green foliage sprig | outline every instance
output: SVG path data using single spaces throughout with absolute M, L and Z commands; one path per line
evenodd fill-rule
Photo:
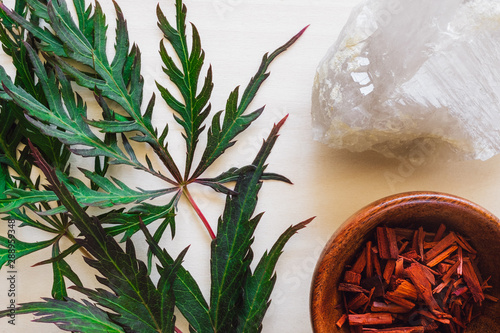
M 290 181 L 281 175 L 266 172 L 266 162 L 286 118 L 276 124 L 254 159 L 244 166 L 230 168 L 215 177 L 204 177 L 205 173 L 224 152 L 234 145 L 236 137 L 252 124 L 265 109 L 247 110 L 268 74 L 268 68 L 274 59 L 292 45 L 301 36 L 305 29 L 271 54 L 264 56 L 257 72 L 240 95 L 238 87 L 231 92 L 224 110 L 211 115 L 212 68 L 203 72 L 205 56 L 197 29 L 191 24 L 191 45 L 187 45 L 186 8 L 181 0 L 175 0 L 176 22 L 172 25 L 158 6 L 158 25 L 165 37 L 160 44 L 160 55 L 164 65 L 164 72 L 173 85 L 167 87 L 157 84 L 161 96 L 172 110 L 176 121 L 182 129 L 186 150 L 183 172 L 168 149 L 168 123 L 160 131 L 154 125 L 155 95 L 144 105 L 140 49 L 130 43 L 126 21 L 118 4 L 114 3 L 116 14 L 116 32 L 113 57 L 107 55 L 107 28 L 105 15 L 99 4 L 85 6 L 84 0 L 73 0 L 75 19 L 63 0 L 17 0 L 12 10 L 0 3 L 0 40 L 16 71 L 13 78 L 0 66 L 0 190 L 0 214 L 53 235 L 50 240 L 32 243 L 16 240 L 16 259 L 52 246 L 52 256 L 37 265 L 51 264 L 53 268 L 52 298 L 19 305 L 16 314 L 34 313 L 38 321 L 54 323 L 62 330 L 77 332 L 180 332 L 175 326 L 174 306 L 178 308 L 189 323 L 191 332 L 260 332 L 276 278 L 275 266 L 284 246 L 292 235 L 309 223 L 310 219 L 288 228 L 252 270 L 250 266 L 253 259 L 252 246 L 255 230 L 263 214 L 255 214 L 258 193 L 264 180 Z M 194 278 L 181 264 L 187 248 L 175 258 L 159 245 L 167 227 L 175 234 L 175 207 L 182 196 L 186 197 L 206 227 L 212 239 L 210 267 L 211 275 L 210 299 L 206 300 Z M 226 201 L 215 234 L 187 189 L 194 182 L 226 195 Z M 116 164 L 129 166 L 159 179 L 165 186 L 156 190 L 133 189 L 124 182 L 109 175 L 109 166 Z M 98 281 L 107 288 L 90 289 L 84 286 L 65 258 L 80 250 L 87 264 L 99 271 Z M 131 236 L 141 231 L 149 247 L 148 264 L 137 258 Z M 86 101 L 78 92 L 84 89 L 92 91 L 103 116 L 99 119 L 89 119 Z M 72 154 L 94 159 L 94 171 L 80 168 L 77 176 L 73 175 L 68 160 Z M 8 264 L 8 237 L 0 236 L 0 267 Z M 69 297 L 65 277 L 75 284 L 70 287 L 87 297 L 82 302 Z M 206 132 L 207 142 L 197 162 L 195 157 L 200 136 Z M 145 145 L 153 155 L 137 157 L 137 145 Z M 160 278 L 155 283 L 150 276 L 154 257 Z M 89 212 L 89 207 L 103 208 L 104 213 L 93 217 Z M 162 206 L 145 201 L 170 196 Z M 149 230 L 149 224 L 161 220 L 153 235 Z M 73 245 L 63 249 L 61 241 L 68 238 Z M 154 166 L 152 158 L 162 161 L 161 168 Z M 124 250 L 115 238 L 120 235 L 125 245 Z M 172 54 L 167 51 L 166 43 L 170 43 Z M 9 311 L 0 311 L 0 316 L 7 316 Z

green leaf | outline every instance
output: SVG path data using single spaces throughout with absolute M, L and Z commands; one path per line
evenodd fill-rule
M 37 0 L 26 0 L 26 1 L 29 5 L 31 9 L 30 12 L 34 15 L 46 21 L 49 21 L 49 18 L 48 13 L 46 7 L 42 3 Z
M 114 75 L 118 75 L 123 74 L 124 78 L 128 78 L 130 73 L 126 73 L 127 70 L 125 65 L 129 57 L 128 53 L 130 45 L 128 35 L 127 25 L 120 7 L 119 7 L 115 1 L 114 4 L 117 17 L 116 24 L 115 52 L 115 55 L 111 64 Z M 127 79 L 125 81 L 127 85 L 130 80 Z M 133 59 L 133 54 L 131 54 L 130 58 Z
M 103 66 L 109 67 L 109 65 L 106 53 L 106 47 L 107 39 L 106 35 L 107 31 L 106 18 L 98 1 L 96 4 L 94 10 L 94 18 L 93 22 L 94 26 L 94 39 L 92 47 L 94 48 L 94 57 L 101 60 L 103 62 Z M 82 33 L 80 29 L 78 29 L 78 33 Z
M 7 213 L 12 210 L 17 209 L 25 205 L 41 202 L 45 202 L 57 200 L 57 196 L 50 191 L 25 190 L 17 189 L 13 189 L 6 191 L 6 194 L 12 197 L 0 200 L 0 213 Z
M 33 265 L 32 267 L 38 266 L 46 264 L 53 263 L 62 259 L 63 259 L 69 255 L 74 253 L 77 250 L 81 248 L 81 244 L 75 243 L 57 255 L 50 258 L 51 259 L 44 260 Z M 77 284 L 79 283 L 74 283 Z
M 86 107 L 78 95 L 75 102 L 74 95 L 69 83 L 64 77 L 64 75 L 59 75 L 59 83 L 61 84 L 64 103 L 62 101 L 54 74 L 46 71 L 39 58 L 34 54 L 32 50 L 28 47 L 31 56 L 30 58 L 34 65 L 34 69 L 44 89 L 45 95 L 47 97 L 50 109 L 43 105 L 32 96 L 22 89 L 13 85 L 9 80 L 3 79 L 4 89 L 14 102 L 25 110 L 29 116 L 28 120 L 42 131 L 46 135 L 55 137 L 68 146 L 77 145 L 82 145 L 91 148 L 85 149 L 72 149 L 73 152 L 86 156 L 107 156 L 116 160 L 116 163 L 128 164 L 135 166 L 125 155 L 116 144 L 108 146 L 92 132 L 88 126 L 83 120 L 86 116 Z M 8 77 L 1 68 L 0 73 L 3 77 Z M 68 110 L 69 114 L 65 111 Z
M 113 211 L 104 215 L 100 218 L 102 225 L 114 225 L 110 227 L 106 227 L 106 232 L 112 236 L 116 236 L 124 233 L 122 240 L 122 242 L 129 238 L 138 231 L 140 230 L 140 225 L 139 218 L 140 216 L 146 225 L 159 220 L 163 220 L 158 230 L 164 230 L 169 225 L 174 228 L 175 205 L 179 198 L 180 192 L 166 205 L 160 206 L 153 205 L 146 203 L 133 207 L 126 212 L 118 211 Z M 161 237 L 160 233 L 157 237 Z
M 21 182 L 20 186 L 28 186 L 33 185 L 30 178 L 31 170 L 31 163 L 25 154 L 18 154 L 18 148 L 24 138 L 24 132 L 19 124 L 14 110 L 7 111 L 9 106 L 13 105 L 13 103 L 2 103 L 0 114 L 0 162 L 4 168 L 3 173 L 6 176 L 10 174 L 9 170 L 3 166 L 8 167 L 13 169 Z M 9 187 L 14 185 L 12 183 Z
M 203 296 L 201 290 L 191 274 L 185 268 L 181 266 L 177 270 L 177 276 L 174 285 L 174 292 L 176 300 L 176 306 L 188 321 L 190 325 L 190 332 L 207 333 L 216 333 L 210 314 L 209 306 Z M 159 247 L 158 243 L 149 232 L 144 223 L 141 223 L 141 227 L 146 237 L 150 250 L 158 259 L 162 267 L 167 267 L 173 265 L 174 261 L 167 251 L 163 250 Z
M 68 56 L 82 63 L 91 67 L 93 66 L 94 62 L 101 60 L 95 56 L 95 52 L 91 44 L 77 25 L 72 18 L 65 1 L 49 1 L 47 4 L 47 10 L 51 27 L 53 28 L 57 37 L 61 39 L 64 44 L 64 47 Z M 94 25 L 101 20 L 100 14 L 102 14 L 99 6 L 96 6 L 94 16 Z M 94 27 L 94 32 L 99 29 Z
M 8 129 L 12 125 L 12 121 L 15 121 L 15 126 L 11 128 L 8 136 L 2 136 L 7 133 L 3 130 L 0 145 L 3 149 L 8 162 L 27 186 L 31 185 L 29 178 L 29 169 L 26 170 L 31 163 L 24 163 L 25 161 L 16 161 L 14 153 L 18 147 L 16 140 L 20 140 L 24 143 L 25 137 L 31 137 L 33 141 L 41 150 L 45 157 L 55 166 L 62 169 L 66 166 L 69 156 L 69 151 L 63 148 L 62 144 L 55 139 L 42 134 L 38 129 L 27 121 L 21 108 L 15 105 L 4 91 L 0 91 L 0 98 L 4 99 L 0 104 L 2 110 L 0 123 L 3 125 L 3 129 Z M 22 88 L 32 95 L 36 97 L 43 104 L 47 103 L 39 84 L 36 84 L 33 69 L 28 57 L 28 53 L 25 43 L 30 37 L 25 34 L 23 29 L 16 24 L 5 12 L 0 11 L 3 22 L 0 27 L 0 39 L 3 45 L 4 50 L 12 59 L 12 63 L 16 69 L 14 81 L 16 85 Z M 19 1 L 16 5 L 15 13 L 22 17 L 26 17 L 27 13 L 25 2 Z M 36 11 L 36 6 L 32 9 Z M 36 17 L 32 17 L 33 22 Z M 4 76 L 0 80 L 4 81 Z
M 135 120 L 143 125 L 140 108 L 143 81 L 140 77 L 125 82 L 123 71 L 128 58 L 133 57 L 133 72 L 140 69 L 140 54 L 136 48 L 128 56 L 128 35 L 122 13 L 117 4 L 115 3 L 118 21 L 116 43 L 116 56 L 111 67 L 105 53 L 106 41 L 106 27 L 105 18 L 99 3 L 95 7 L 94 15 L 90 16 L 89 11 L 83 12 L 83 3 L 76 1 L 77 14 L 80 24 L 75 23 L 64 1 L 49 1 L 46 7 L 49 23 L 54 30 L 55 36 L 48 32 L 44 33 L 40 32 L 40 28 L 32 26 L 19 17 L 12 18 L 36 36 L 49 34 L 53 39 L 60 39 L 63 43 L 65 52 L 56 52 L 49 48 L 41 48 L 51 56 L 55 56 L 54 60 L 81 85 L 90 89 L 97 88 L 105 96 L 119 103 Z M 78 70 L 64 61 L 65 56 L 70 58 L 94 69 L 100 78 L 92 77 Z M 153 129 L 142 126 L 141 130 L 148 139 L 154 141 Z M 91 19 L 92 24 L 86 24 L 85 21 Z M 88 36 L 93 35 L 93 39 L 89 41 Z M 44 6 L 38 2 L 37 7 Z M 126 88 L 130 84 L 130 91 Z
M 94 37 L 93 44 L 88 41 L 86 37 L 73 20 L 64 2 L 53 1 L 48 3 L 47 8 L 50 18 L 50 23 L 56 34 L 59 37 L 64 41 L 66 49 L 68 49 L 70 58 L 90 67 L 94 69 L 100 77 L 100 79 L 90 77 L 67 63 L 61 58 L 56 59 L 58 64 L 67 72 L 75 78 L 78 84 L 91 89 L 97 88 L 103 95 L 117 102 L 137 121 L 141 121 L 140 102 L 133 99 L 128 90 L 122 75 L 123 68 L 116 67 L 114 71 L 111 68 L 105 52 L 105 18 L 99 5 L 95 7 L 94 15 L 92 16 Z M 120 49 L 119 55 L 123 58 L 123 43 L 125 30 L 123 30 L 123 26 L 124 22 L 120 22 L 121 32 L 117 38 L 120 38 L 118 45 Z M 136 66 L 140 66 L 140 60 L 137 60 Z M 142 88 L 142 83 L 138 82 L 140 90 Z M 140 54 L 136 53 L 136 59 Z M 143 131 L 147 133 L 147 129 L 143 129 Z M 115 3 L 115 8 L 119 8 Z
M 212 124 L 208 132 L 207 145 L 200 162 L 198 166 L 191 177 L 191 179 L 196 179 L 228 148 L 235 144 L 234 138 L 248 127 L 263 111 L 263 107 L 249 114 L 244 114 L 262 84 L 269 75 L 267 72 L 268 68 L 274 59 L 297 41 L 307 28 L 307 26 L 286 43 L 277 49 L 270 55 L 264 55 L 260 66 L 256 74 L 250 81 L 242 95 L 238 104 L 238 87 L 231 93 L 228 99 L 222 125 L 220 119 L 222 113 L 217 113 L 212 120 Z
M 79 202 L 85 205 L 94 205 L 96 202 L 99 207 L 111 206 L 119 204 L 138 203 L 148 199 L 153 199 L 159 196 L 173 192 L 177 190 L 176 188 L 170 188 L 155 190 L 148 190 L 138 189 L 138 191 L 129 188 L 126 184 L 111 176 L 113 182 L 97 174 L 84 169 L 80 169 L 84 175 L 94 183 L 98 185 L 103 192 L 92 191 L 81 182 L 76 179 L 71 179 L 71 181 L 74 185 L 75 193 Z M 70 190 L 74 188 L 69 185 Z
M 286 177 L 279 174 L 273 173 L 264 173 L 262 176 L 262 180 L 272 180 L 284 182 L 289 184 L 293 184 L 290 179 L 289 179 Z
M 102 289 L 92 290 L 84 288 L 74 288 L 100 304 L 119 315 L 111 315 L 113 321 L 134 332 L 158 332 L 161 325 L 161 314 L 159 306 L 161 296 L 147 274 L 147 269 L 143 262 L 137 261 L 131 240 L 127 240 L 127 251 L 123 252 L 113 245 L 109 247 L 109 243 L 113 242 L 111 237 L 107 237 L 106 253 L 101 249 L 91 252 L 97 260 L 86 259 L 87 263 L 102 274 L 105 278 L 98 278 L 99 282 L 111 289 L 113 293 Z M 87 249 L 90 253 L 90 246 L 94 243 L 92 239 Z
M 58 233 L 59 231 L 52 226 L 48 226 L 43 224 L 29 216 L 25 211 L 22 211 L 18 209 L 14 209 L 9 211 L 9 218 L 10 218 L 16 221 L 20 221 L 21 222 L 20 227 L 29 226 L 37 228 L 46 231 L 50 233 Z
M 210 111 L 210 106 L 207 106 L 213 87 L 211 67 L 209 68 L 202 88 L 198 93 L 198 83 L 200 79 L 200 73 L 204 63 L 204 53 L 201 47 L 201 41 L 196 27 L 192 24 L 192 45 L 189 51 L 186 33 L 186 9 L 181 0 L 176 0 L 176 29 L 169 23 L 159 7 L 157 9 L 158 25 L 173 48 L 182 68 L 178 68 L 173 59 L 169 56 L 163 43 L 161 43 L 160 53 L 165 66 L 164 71 L 177 88 L 182 96 L 182 101 L 177 100 L 165 87 L 157 84 L 163 98 L 166 102 L 177 114 L 174 119 L 184 128 L 184 136 L 187 147 L 187 158 L 184 178 L 188 178 L 199 136 L 204 128 L 203 123 L 206 119 Z
M 7 165 L 14 171 L 15 177 L 21 182 L 17 185 L 22 188 L 27 187 L 33 188 L 34 185 L 30 177 L 32 168 L 32 160 L 26 149 L 21 147 L 25 142 L 27 136 L 32 136 L 35 142 L 41 146 L 44 156 L 55 166 L 62 169 L 66 166 L 69 156 L 69 151 L 66 149 L 62 149 L 62 145 L 57 140 L 44 135 L 34 126 L 28 122 L 24 116 L 22 109 L 12 102 L 9 96 L 4 92 L 4 100 L 0 101 L 0 163 Z M 37 91 L 33 84 L 32 70 L 29 68 L 25 45 L 21 43 L 19 46 L 11 46 L 18 51 L 12 51 L 13 62 L 18 68 L 15 80 L 20 86 L 24 86 L 33 91 Z M 10 80 L 1 67 L 0 72 L 0 81 Z M 11 172 L 6 169 L 8 175 Z
M 12 183 L 10 178 L 9 175 L 7 166 L 3 165 L 1 165 L 0 176 L 0 198 L 5 198 L 5 192 L 8 188 L 12 186 Z
M 278 131 L 286 119 L 286 117 L 274 126 L 269 136 L 262 146 L 252 164 L 255 167 L 240 176 L 235 186 L 236 196 L 228 196 L 226 202 L 223 216 L 219 219 L 217 236 L 211 243 L 211 276 L 212 280 L 210 304 L 210 312 L 216 332 L 231 332 L 235 330 L 238 324 L 239 305 L 243 297 L 243 288 L 252 258 L 251 246 L 255 229 L 262 215 L 253 216 L 257 201 L 257 195 L 261 187 L 261 178 L 266 167 L 265 163 L 278 136 Z
M 0 246 L 3 246 L 0 249 L 0 268 L 11 260 L 16 260 L 28 254 L 38 251 L 47 247 L 54 243 L 57 238 L 51 239 L 46 241 L 42 241 L 33 243 L 29 243 L 18 240 L 15 236 L 15 228 L 13 233 L 9 233 L 8 238 L 0 236 Z
M 78 25 L 80 30 L 89 42 L 92 42 L 93 38 L 92 39 L 92 34 L 94 30 L 94 23 L 91 17 L 92 5 L 89 5 L 85 10 L 85 0 L 73 0 L 73 2 L 76 12 L 78 20 Z M 47 17 L 46 22 L 51 22 L 48 16 L 48 12 L 45 6 L 44 6 L 47 13 Z M 34 1 L 36 0 L 29 0 Z
M 63 43 L 48 30 L 44 29 L 33 23 L 29 21 L 18 13 L 9 9 L 2 3 L 0 3 L 0 10 L 6 14 L 9 18 L 16 22 L 25 29 L 29 31 L 35 37 L 40 40 L 40 45 L 45 51 L 61 56 L 66 56 L 66 51 Z
M 164 220 L 156 230 L 153 236 L 154 242 L 159 243 L 167 227 L 170 226 L 171 228 L 171 234 L 173 239 L 175 236 L 175 222 L 173 216 L 170 218 L 168 218 Z M 151 250 L 152 249 L 148 249 L 147 258 L 148 256 L 147 266 L 148 264 L 148 273 L 151 274 L 153 265 L 153 254 Z
M 150 246 L 150 250 L 158 254 L 163 266 L 158 265 L 158 269 L 160 276 L 158 284 L 158 290 L 162 293 L 161 304 L 161 311 L 164 315 L 162 319 L 162 332 L 173 332 L 175 328 L 175 319 L 174 315 L 175 301 L 175 290 L 174 283 L 177 278 L 178 271 L 183 269 L 181 265 L 182 260 L 187 252 L 188 248 L 185 249 L 181 252 L 176 260 L 171 260 L 170 256 L 164 254 L 160 249 L 156 240 L 150 234 L 146 226 L 141 219 L 141 227 L 146 237 L 147 241 Z
M 243 299 L 243 306 L 237 331 L 243 333 L 260 332 L 262 329 L 262 321 L 270 303 L 270 296 L 276 280 L 275 267 L 285 245 L 290 238 L 299 230 L 305 227 L 312 219 L 312 218 L 293 226 L 289 227 L 279 238 L 273 246 L 269 253 L 265 252 L 258 264 L 253 274 L 247 278 L 244 288 Z
M 79 278 L 76 274 L 63 258 L 53 261 L 52 264 L 53 272 L 54 276 L 52 290 L 52 296 L 54 299 L 63 300 L 68 296 L 66 290 L 66 284 L 64 278 L 67 278 L 76 285 L 81 287 L 82 283 Z M 59 243 L 57 241 L 53 246 L 52 254 L 52 258 L 58 258 L 60 255 Z
M 91 189 L 78 179 L 65 177 L 61 172 L 57 172 L 60 179 L 61 178 L 72 194 L 82 206 L 94 206 L 102 208 L 132 203 L 137 203 L 176 191 L 177 189 L 171 188 L 156 190 L 134 190 L 130 188 L 125 184 L 117 179 L 113 178 L 113 182 L 104 177 L 81 168 L 82 173 L 95 184 L 97 184 L 102 191 L 96 191 Z M 46 190 L 32 190 L 12 189 L 5 192 L 11 198 L 0 199 L 0 213 L 4 213 L 20 207 L 27 204 L 32 204 L 42 202 L 49 202 L 59 200 L 55 192 Z M 44 213 L 47 214 L 52 214 L 64 212 L 64 209 L 57 208 Z
M 146 265 L 137 259 L 132 241 L 128 240 L 126 246 L 126 252 L 122 249 L 112 236 L 106 233 L 98 219 L 89 216 L 74 198 L 64 184 L 60 182 L 55 172 L 43 159 L 38 151 L 30 144 L 36 162 L 46 177 L 53 190 L 71 215 L 73 222 L 84 238 L 80 243 L 95 259 L 86 259 L 87 264 L 98 270 L 102 276 L 97 279 L 112 291 L 100 290 L 94 291 L 82 288 L 78 289 L 102 305 L 117 313 L 119 315 L 111 315 L 114 321 L 127 329 L 146 333 L 158 332 L 161 326 L 162 315 L 158 304 L 161 296 L 148 275 Z
M 56 35 L 64 42 L 65 54 L 44 48 L 47 53 L 46 58 L 54 62 L 81 85 L 90 89 L 99 91 L 102 95 L 111 99 L 121 105 L 135 123 L 133 130 L 142 133 L 132 138 L 137 141 L 149 143 L 177 180 L 181 179 L 180 174 L 165 146 L 160 145 L 151 122 L 151 110 L 142 117 L 140 108 L 143 83 L 140 73 L 140 53 L 135 45 L 128 54 L 128 35 L 124 18 L 119 6 L 115 3 L 117 14 L 117 30 L 115 56 L 110 66 L 104 51 L 105 38 L 105 18 L 99 6 L 91 17 L 89 9 L 84 12 L 83 3 L 76 1 L 77 15 L 80 21 L 79 26 L 74 22 L 64 2 L 55 1 L 47 4 L 37 3 L 38 7 L 45 6 L 49 21 Z M 60 109 L 52 115 L 52 107 L 42 107 L 29 98 L 29 93 L 7 84 L 6 93 L 16 94 L 15 102 L 31 113 L 29 120 L 47 135 L 54 136 L 69 146 L 82 145 L 87 148 L 71 150 L 75 153 L 85 156 L 103 156 L 114 159 L 114 163 L 127 164 L 148 172 L 175 185 L 176 182 L 142 165 L 137 161 L 131 162 L 114 141 L 104 143 L 93 134 L 85 123 L 86 113 L 82 104 L 80 112 L 71 113 L 72 108 L 67 106 L 67 101 L 71 102 L 72 98 L 65 98 L 73 94 L 68 84 L 61 87 L 67 92 L 63 96 L 66 108 L 71 112 L 67 116 Z M 68 57 L 92 68 L 97 72 L 91 75 L 76 69 L 74 65 L 67 62 L 64 57 Z M 42 83 L 46 80 L 40 60 L 32 53 L 31 57 Z M 14 17 L 30 32 L 36 33 L 37 29 L 27 24 L 20 18 Z M 103 126 L 109 125 L 109 121 L 121 122 L 121 120 L 105 119 Z M 59 81 L 64 84 L 65 76 L 58 73 Z M 56 89 L 55 84 L 48 85 L 53 93 Z M 81 23 L 86 19 L 91 19 L 92 24 Z M 87 39 L 92 34 L 92 40 Z M 97 120 L 94 125 L 99 126 Z M 122 125 L 116 124 L 115 128 Z M 53 99 L 52 93 L 49 98 Z
M 68 331 L 86 333 L 100 333 L 104 332 L 115 333 L 121 333 L 125 332 L 121 327 L 112 322 L 109 318 L 107 313 L 84 299 L 83 304 L 71 298 L 66 298 L 66 300 L 57 300 L 44 298 L 44 302 L 35 302 L 22 304 L 16 310 L 16 314 L 25 314 L 32 313 L 39 318 L 35 319 L 36 322 L 55 323 L 61 330 Z M 4 317 L 9 315 L 9 310 L 4 310 L 0 312 L 0 317 Z
M 94 69 L 98 77 L 94 77 L 82 72 L 56 54 L 55 62 L 80 85 L 89 89 L 97 90 L 104 96 L 118 103 L 137 124 L 137 129 L 141 134 L 135 137 L 134 140 L 150 144 L 178 183 L 182 178 L 177 167 L 165 146 L 160 145 L 154 129 L 151 124 L 150 116 L 143 117 L 141 109 L 143 86 L 143 80 L 140 74 L 141 62 L 139 49 L 134 45 L 128 54 L 128 36 L 125 21 L 119 7 L 115 2 L 117 17 L 117 32 L 115 48 L 115 57 L 110 65 L 105 53 L 97 49 L 105 43 L 102 36 L 92 46 L 86 39 L 82 32 L 78 30 L 65 5 L 61 5 L 50 1 L 47 6 L 51 24 L 57 36 L 63 40 L 71 58 Z M 104 25 L 104 17 L 100 9 L 96 8 L 93 18 L 94 26 L 94 34 L 102 35 Z
M 250 169 L 255 169 L 255 167 L 250 165 L 242 168 L 232 168 L 215 177 L 211 178 L 199 178 L 195 180 L 196 183 L 211 187 L 213 189 L 218 192 L 226 194 L 236 195 L 237 193 L 223 185 L 224 184 L 230 182 L 236 181 L 242 173 L 246 172 Z
M 255 169 L 255 166 L 249 165 L 242 168 L 232 168 L 224 172 L 218 176 L 211 178 L 198 178 L 193 182 L 203 185 L 208 186 L 218 192 L 226 194 L 236 195 L 238 193 L 223 185 L 227 183 L 236 181 L 242 173 L 249 172 L 247 171 L 251 169 Z M 291 181 L 287 178 L 283 176 L 273 173 L 263 173 L 261 179 L 264 180 L 276 180 L 285 182 L 291 184 Z
M 174 282 L 176 278 L 177 272 L 180 269 L 182 261 L 188 249 L 186 247 L 179 255 L 172 265 L 165 267 L 160 267 L 159 270 L 160 278 L 158 282 L 158 289 L 161 294 L 161 305 L 160 305 L 162 317 L 161 328 L 161 332 L 174 332 L 175 326 L 175 318 L 174 313 L 175 305 Z

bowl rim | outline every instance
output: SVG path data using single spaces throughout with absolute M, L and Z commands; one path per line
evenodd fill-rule
M 374 201 L 366 205 L 347 218 L 334 232 L 325 245 L 315 267 L 311 282 L 309 302 L 310 320 L 313 332 L 323 333 L 325 331 L 319 331 L 317 325 L 317 319 L 322 318 L 320 309 L 322 303 L 321 286 L 325 281 L 325 274 L 321 274 L 324 267 L 329 263 L 324 260 L 326 255 L 333 250 L 333 246 L 337 238 L 346 234 L 346 232 L 353 223 L 367 217 L 371 217 L 375 214 L 380 214 L 405 202 L 415 204 L 432 202 L 436 203 L 440 202 L 445 203 L 455 203 L 463 209 L 478 214 L 494 223 L 500 225 L 500 219 L 483 207 L 467 199 L 454 195 L 442 192 L 432 191 L 409 191 L 387 196 Z M 336 324 L 332 323 L 333 327 Z

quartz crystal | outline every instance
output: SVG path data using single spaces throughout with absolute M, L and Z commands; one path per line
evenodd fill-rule
M 448 151 L 462 159 L 478 159 L 485 160 L 500 152 L 500 0 L 365 0 L 355 8 L 337 40 L 319 64 L 314 82 L 312 98 L 312 118 L 315 138 L 335 148 L 344 148 L 354 151 L 374 150 L 393 157 L 404 157 L 419 147 L 427 147 L 426 151 Z

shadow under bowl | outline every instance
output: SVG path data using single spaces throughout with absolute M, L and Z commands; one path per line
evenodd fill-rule
M 343 307 L 338 307 L 342 302 L 341 294 L 337 289 L 342 279 L 345 266 L 353 261 L 354 257 L 373 234 L 376 227 L 382 225 L 393 227 L 417 229 L 420 225 L 428 232 L 435 232 L 442 222 L 448 229 L 463 235 L 478 252 L 478 267 L 482 277 L 491 277 L 489 284 L 494 287 L 487 292 L 491 295 L 500 299 L 500 220 L 485 209 L 467 200 L 451 195 L 433 192 L 409 192 L 383 198 L 365 207 L 353 215 L 335 232 L 324 248 L 316 267 L 312 281 L 310 300 L 311 321 L 314 333 L 349 332 L 347 325 L 340 329 L 335 325 L 343 313 Z M 473 321 L 467 328 L 466 333 L 500 333 L 500 302 L 495 303 L 487 300 L 483 302 L 484 313 Z

